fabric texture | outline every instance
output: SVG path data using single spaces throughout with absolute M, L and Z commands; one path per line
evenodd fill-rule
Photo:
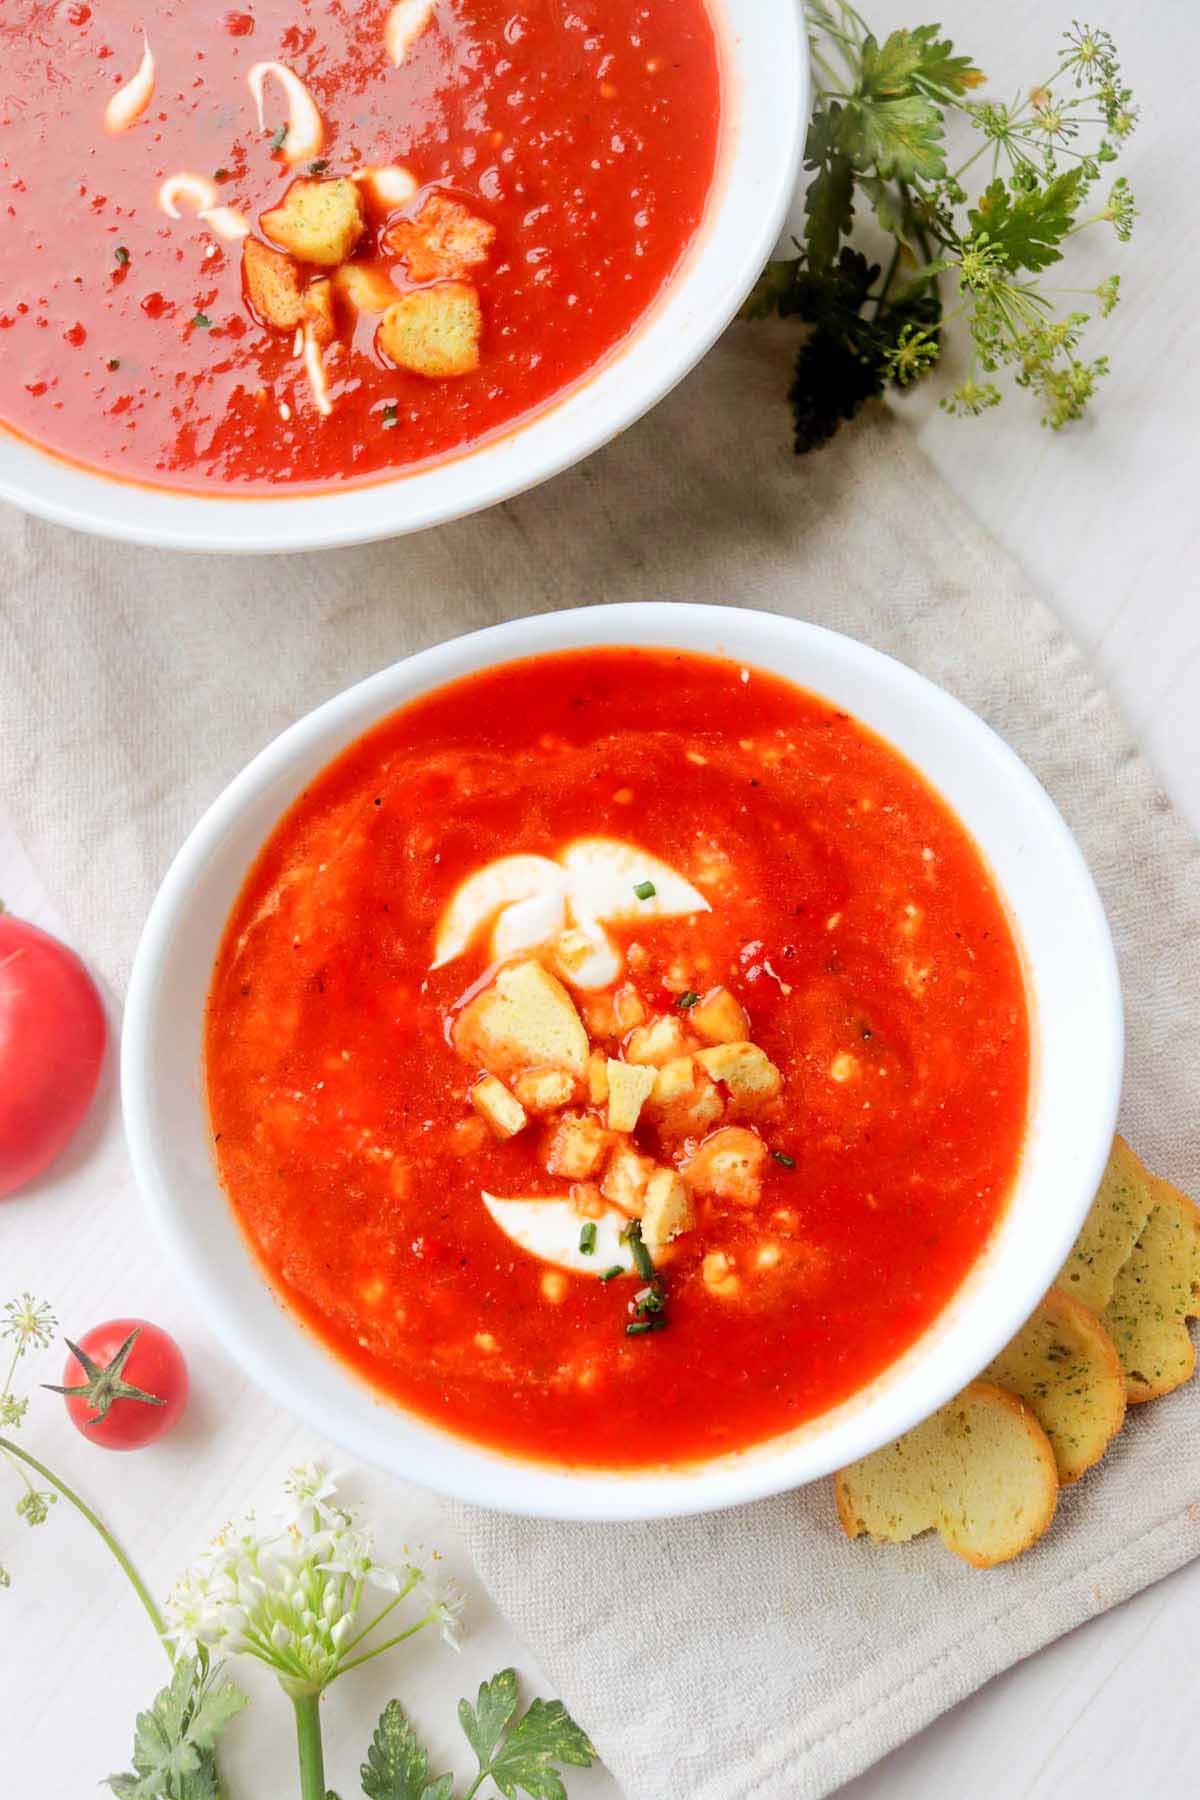
M 767 329 L 739 329 L 648 419 L 573 473 L 487 514 L 416 538 L 359 550 L 265 561 L 178 557 L 96 543 L 0 511 L 0 769 L 5 801 L 52 895 L 108 978 L 123 985 L 149 900 L 171 854 L 202 809 L 251 754 L 294 717 L 366 673 L 436 640 L 520 614 L 595 602 L 657 598 L 762 607 L 818 621 L 883 647 L 953 691 L 1009 740 L 1044 782 L 1082 842 L 1113 922 L 1128 1009 L 1129 1053 L 1122 1126 L 1148 1162 L 1186 1189 L 1200 1186 L 1200 1146 L 1192 1118 L 1200 1056 L 1200 857 L 1084 660 L 1020 575 L 939 484 L 902 429 L 878 415 L 803 463 L 792 458 L 783 403 L 786 349 Z M 633 1800 L 743 1800 L 767 1794 L 817 1800 L 1003 1668 L 1200 1552 L 1200 1395 L 1188 1389 L 1134 1413 L 1102 1466 L 1064 1496 L 1052 1533 L 1016 1564 L 984 1574 L 962 1566 L 933 1538 L 896 1548 L 847 1543 L 838 1528 L 828 1484 L 719 1516 L 633 1527 L 565 1526 L 453 1508 L 481 1573 Z

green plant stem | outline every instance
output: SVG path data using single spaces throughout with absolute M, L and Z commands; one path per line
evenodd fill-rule
M 337 1679 L 345 1673 L 354 1668 L 359 1667 L 411 1637 L 431 1623 L 435 1615 L 431 1611 L 414 1624 L 377 1647 L 358 1656 L 347 1662 L 342 1663 L 333 1679 Z
M 128 1579 L 147 1614 L 170 1660 L 174 1660 L 164 1635 L 165 1625 L 158 1607 L 124 1550 L 98 1516 L 79 1495 L 34 1457 L 10 1440 L 0 1437 L 0 1450 L 31 1468 L 73 1505 L 100 1537 Z
M 307 1695 L 294 1699 L 299 1763 L 301 1800 L 326 1800 L 322 1735 L 319 1707 L 319 1696 Z

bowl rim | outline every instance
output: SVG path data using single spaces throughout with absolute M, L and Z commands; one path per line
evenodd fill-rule
M 595 452 L 651 410 L 693 369 L 734 319 L 773 251 L 788 213 L 798 178 L 810 100 L 808 48 L 800 0 L 758 0 L 747 18 L 735 0 L 705 0 L 716 30 L 722 69 L 722 143 L 705 217 L 681 263 L 632 332 L 579 381 L 500 433 L 437 463 L 346 489 L 260 495 L 204 493 L 151 486 L 89 468 L 0 425 L 0 498 L 43 520 L 125 543 L 203 553 L 274 554 L 372 543 L 464 518 L 542 484 Z M 732 73 L 747 29 L 757 34 L 772 85 L 771 106 L 750 108 Z M 738 196 L 755 204 L 753 230 L 740 231 L 729 187 L 735 175 Z M 712 282 L 713 294 L 702 313 L 689 306 L 689 296 L 701 277 Z M 773 148 L 766 162 L 752 143 L 755 132 L 765 134 Z
M 447 640 L 369 676 L 304 715 L 260 751 L 210 804 L 171 863 L 146 920 L 129 985 L 121 1043 L 121 1089 L 127 1136 L 136 1180 L 160 1238 L 216 1331 L 256 1382 L 284 1406 L 356 1456 L 462 1501 L 528 1516 L 597 1521 L 636 1520 L 718 1510 L 801 1486 L 880 1446 L 927 1416 L 984 1368 L 1034 1308 L 1068 1253 L 1104 1167 L 1116 1118 L 1123 1066 L 1123 1013 L 1115 953 L 1098 893 L 1079 848 L 1048 796 L 1012 749 L 956 698 L 893 657 L 837 632 L 783 614 L 685 603 L 635 602 L 529 616 Z M 1060 856 L 1059 877 L 1071 883 L 1072 941 L 1086 939 L 1099 1018 L 1094 1059 L 1103 1081 L 1089 1106 L 1091 1133 L 1079 1157 L 1078 1194 L 1019 1281 L 989 1333 L 973 1344 L 969 1372 L 950 1354 L 935 1368 L 930 1336 L 965 1299 L 984 1258 L 916 1346 L 858 1395 L 829 1432 L 819 1419 L 798 1438 L 790 1434 L 718 1463 L 634 1471 L 566 1470 L 497 1452 L 456 1436 L 386 1400 L 376 1400 L 379 1418 L 426 1455 L 418 1470 L 384 1430 L 347 1429 L 336 1401 L 313 1393 L 286 1358 L 276 1361 L 252 1340 L 215 1278 L 201 1271 L 172 1183 L 166 1129 L 155 1117 L 154 1076 L 162 1052 L 156 1037 L 156 1004 L 172 941 L 201 874 L 245 809 L 287 777 L 293 798 L 309 775 L 296 762 L 320 744 L 319 768 L 339 752 L 325 741 L 332 735 L 342 748 L 410 699 L 476 670 L 552 651 L 625 644 L 710 651 L 782 673 L 768 648 L 787 640 L 877 673 L 1004 774 L 1016 803 L 1036 817 Z M 904 1388 L 903 1365 L 917 1351 L 926 1361 Z M 255 1263 L 265 1305 L 283 1305 Z M 371 1392 L 359 1376 L 342 1369 L 353 1389 Z M 291 1314 L 292 1331 L 317 1342 Z M 337 1358 L 321 1346 L 319 1354 L 337 1369 Z M 212 1169 L 212 1192 L 227 1206 Z M 833 1460 L 819 1446 L 835 1443 Z M 883 1404 L 870 1403 L 878 1385 Z

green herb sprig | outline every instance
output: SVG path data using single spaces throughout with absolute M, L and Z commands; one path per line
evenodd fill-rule
M 1047 281 L 1072 236 L 1106 223 L 1123 243 L 1130 235 L 1137 210 L 1125 177 L 1108 177 L 1138 115 L 1109 34 L 1089 26 L 1071 25 L 1049 77 L 1007 101 L 973 97 L 985 78 L 970 56 L 959 55 L 936 23 L 892 32 L 881 44 L 847 0 L 804 0 L 816 93 L 804 159 L 809 181 L 804 239 L 793 258 L 769 263 L 744 310 L 747 317 L 796 319 L 810 329 L 798 355 L 791 392 L 797 453 L 819 448 L 885 388 L 909 389 L 937 366 L 948 329 L 963 331 L 972 352 L 969 373 L 940 404 L 958 416 L 976 416 L 1001 403 L 1000 374 L 1034 394 L 1043 424 L 1055 430 L 1082 416 L 1109 367 L 1107 356 L 1087 357 L 1081 343 L 1092 320 L 1109 315 L 1118 301 L 1119 276 L 1112 274 L 1086 290 Z M 955 119 L 976 138 L 956 167 L 948 165 L 946 127 Z M 889 246 L 885 260 L 874 261 L 853 241 L 863 225 Z M 989 178 L 972 198 L 963 182 L 973 170 Z

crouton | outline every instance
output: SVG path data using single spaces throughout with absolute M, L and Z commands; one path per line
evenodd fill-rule
M 782 1089 L 782 1077 L 779 1070 L 759 1047 L 744 1041 L 724 1042 L 697 1052 L 696 1060 L 714 1079 L 725 1083 L 733 1096 L 742 1101 L 755 1103 L 775 1098 Z
M 624 983 L 614 991 L 589 995 L 583 1002 L 584 1017 L 591 1037 L 599 1039 L 615 1039 L 643 1023 L 647 1016 L 645 1006 L 635 988 L 630 983 Z
M 656 1072 L 653 1093 L 653 1100 L 656 1107 L 664 1107 L 692 1092 L 696 1085 L 696 1066 L 691 1055 L 674 1059 L 658 1067 Z
M 487 260 L 496 232 L 494 225 L 474 214 L 463 203 L 438 193 L 430 194 L 415 217 L 398 221 L 390 227 L 384 239 L 385 250 L 404 260 L 413 280 L 423 282 L 462 275 Z
M 1059 1490 L 1054 1453 L 1044 1431 L 1020 1398 L 988 1383 L 976 1382 L 927 1420 L 893 1443 L 841 1471 L 835 1478 L 835 1495 L 842 1527 L 850 1539 L 866 1534 L 898 1544 L 935 1528 L 950 1551 L 977 1567 L 992 1567 L 1013 1559 L 1045 1533 L 1054 1517 Z
M 1068 1485 L 1099 1461 L 1124 1421 L 1126 1400 L 1124 1373 L 1114 1344 L 1096 1315 L 1070 1296 L 1052 1288 L 1030 1320 L 985 1371 L 983 1378 L 1019 1396 L 1030 1408 L 1052 1444 L 1061 1484 Z
M 399 297 L 398 290 L 386 273 L 369 264 L 350 262 L 339 267 L 333 272 L 332 280 L 339 295 L 358 313 L 383 314 Z
M 682 1057 L 689 1048 L 689 1041 L 678 1018 L 671 1016 L 655 1015 L 645 1024 L 634 1031 L 625 1050 L 629 1062 L 659 1066 Z
M 1134 1404 L 1168 1393 L 1190 1379 L 1197 1359 L 1186 1320 L 1200 1316 L 1200 1208 L 1163 1180 L 1152 1181 L 1154 1201 L 1148 1219 L 1126 1262 L 1115 1276 L 1111 1298 L 1100 1319 L 1111 1336 L 1125 1372 L 1127 1399 Z
M 657 1166 L 651 1159 L 640 1155 L 629 1146 L 622 1144 L 613 1152 L 601 1183 L 601 1194 L 622 1211 L 632 1216 L 640 1217 L 644 1207 L 644 1199 L 648 1183 Z
M 598 1168 L 607 1152 L 609 1141 L 608 1134 L 596 1119 L 586 1114 L 571 1112 L 563 1115 L 555 1126 L 546 1152 L 546 1167 L 549 1173 L 574 1181 L 589 1178 Z
M 476 289 L 460 282 L 447 282 L 406 294 L 390 306 L 382 318 L 376 337 L 377 347 L 396 366 L 431 379 L 457 378 L 479 368 L 482 330 L 482 313 Z
M 710 1292 L 720 1298 L 728 1300 L 736 1297 L 741 1290 L 741 1283 L 730 1258 L 725 1252 L 717 1250 L 705 1254 L 702 1264 L 702 1279 Z
M 303 302 L 305 322 L 311 328 L 314 341 L 323 350 L 333 341 L 336 334 L 332 283 L 328 277 L 322 277 L 308 284 L 303 293 Z
M 686 1164 L 685 1172 L 694 1190 L 745 1205 L 755 1205 L 761 1197 L 762 1180 L 767 1154 L 766 1146 L 754 1131 L 740 1126 L 727 1126 L 715 1132 L 703 1142 Z
M 472 1086 L 469 1096 L 472 1106 L 501 1139 L 511 1138 L 521 1131 L 528 1122 L 525 1110 L 519 1100 L 494 1075 L 487 1075 Z
M 571 1074 L 562 1069 L 542 1068 L 521 1073 L 512 1085 L 518 1099 L 528 1112 L 535 1114 L 545 1114 L 567 1105 L 576 1097 L 577 1081 Z
M 663 1248 L 675 1237 L 695 1226 L 695 1216 L 687 1183 L 674 1169 L 658 1168 L 649 1178 L 643 1195 L 642 1238 L 651 1250 Z
M 1153 1179 L 1126 1142 L 1118 1135 L 1091 1209 L 1055 1284 L 1100 1315 L 1109 1306 L 1117 1274 L 1127 1260 L 1146 1223 L 1154 1202 Z
M 305 302 L 301 270 L 292 258 L 251 236 L 243 241 L 242 262 L 243 291 L 248 304 L 261 323 L 277 330 L 293 330 L 305 321 Z
M 593 1052 L 588 1059 L 586 1074 L 589 1101 L 594 1105 L 602 1105 L 607 1102 L 609 1093 L 608 1082 L 607 1060 L 601 1052 Z
M 632 1132 L 636 1126 L 643 1106 L 655 1085 L 655 1071 L 650 1068 L 609 1059 L 607 1065 L 608 1107 L 608 1126 L 615 1131 Z
M 701 1003 L 688 1010 L 688 1025 L 705 1044 L 712 1045 L 748 1040 L 750 1027 L 746 1012 L 728 989 L 719 986 L 706 995 Z
M 561 983 L 538 962 L 530 960 L 504 968 L 492 984 L 467 1005 L 454 1023 L 453 1038 L 459 1054 L 502 1078 L 542 1067 L 560 1068 L 582 1079 L 589 1051 L 587 1037 L 570 996 Z
M 280 205 L 262 214 L 260 223 L 266 236 L 300 261 L 332 268 L 347 261 L 357 246 L 365 228 L 365 215 L 359 187 L 351 180 L 339 177 L 326 179 L 300 178 L 291 183 Z
M 725 1105 L 720 1090 L 703 1069 L 689 1058 L 679 1059 L 681 1063 L 693 1065 L 690 1085 L 666 1102 L 660 1101 L 658 1085 L 647 1107 L 647 1116 L 652 1118 L 662 1138 L 676 1142 L 703 1137 L 724 1117 Z M 675 1085 L 675 1078 L 669 1075 L 664 1082 L 663 1091 L 670 1093 Z M 676 1064 L 665 1065 L 665 1069 L 674 1071 Z

